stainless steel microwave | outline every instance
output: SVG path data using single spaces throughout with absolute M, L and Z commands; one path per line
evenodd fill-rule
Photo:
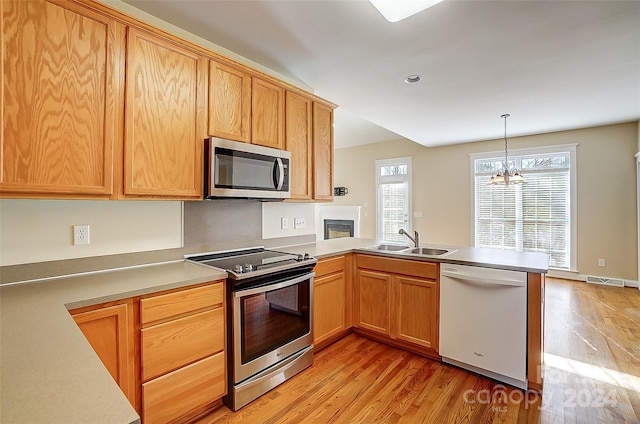
M 291 153 L 287 151 L 212 137 L 206 140 L 205 147 L 207 162 L 206 166 L 207 174 L 205 179 L 206 191 L 205 198 L 251 198 L 265 200 L 282 200 L 291 197 L 289 174 L 290 168 Z

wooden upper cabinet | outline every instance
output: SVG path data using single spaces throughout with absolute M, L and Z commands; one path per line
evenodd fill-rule
M 313 103 L 313 135 L 314 193 L 313 198 L 319 200 L 333 200 L 333 109 L 328 106 L 315 102 Z
M 281 149 L 285 149 L 284 134 L 284 116 L 285 90 L 279 86 L 260 79 L 256 77 L 252 77 L 252 117 L 251 122 L 252 134 L 251 143 L 273 148 Z
M 129 27 L 127 46 L 124 163 L 124 195 L 133 197 L 148 196 L 172 198 L 198 198 L 202 196 L 202 166 L 203 142 L 205 137 L 204 122 L 207 60 L 196 53 L 148 33 Z
M 211 60 L 209 64 L 209 104 L 208 135 L 244 142 L 251 142 L 251 91 L 252 87 L 251 76 L 240 70 Z
M 2 70 L 0 77 L 2 81 L 2 131 L 0 139 L 0 193 L 2 197 L 108 197 L 113 191 L 113 156 L 114 144 L 122 142 L 116 130 L 117 117 L 122 112 L 121 81 L 124 62 L 124 26 L 106 16 L 92 11 L 71 2 L 53 1 L 1 1 L 0 5 L 1 25 Z
M 285 130 L 285 147 L 291 154 L 290 176 L 291 198 L 299 200 L 310 200 L 312 197 L 312 176 L 313 168 L 312 157 L 313 153 L 312 136 L 312 100 L 297 94 L 287 91 L 286 96 Z

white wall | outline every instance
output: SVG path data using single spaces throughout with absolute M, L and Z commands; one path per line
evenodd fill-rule
M 577 266 L 580 274 L 636 280 L 638 273 L 638 249 L 636 201 L 636 174 L 634 156 L 638 147 L 638 122 L 510 138 L 509 149 L 515 149 L 577 143 L 577 200 L 578 230 Z M 409 156 L 413 159 L 412 203 L 413 211 L 422 211 L 422 218 L 412 218 L 412 228 L 420 232 L 423 243 L 443 244 L 467 246 L 472 245 L 471 221 L 470 153 L 500 151 L 504 144 L 502 139 L 429 148 L 405 139 L 336 150 L 335 159 L 335 185 L 349 187 L 348 196 L 334 198 L 335 204 L 362 205 L 361 237 L 375 238 L 376 221 L 376 200 L 374 160 Z M 606 259 L 606 267 L 598 267 L 598 258 Z
M 0 266 L 124 253 L 147 251 L 182 247 L 182 201 L 104 201 L 58 200 L 0 199 Z M 90 225 L 90 238 L 91 244 L 74 246 L 72 225 Z
M 311 203 L 264 202 L 262 208 L 262 238 L 265 239 L 315 234 L 315 206 Z M 305 228 L 294 229 L 294 222 L 295 218 L 303 218 L 305 221 Z M 288 218 L 288 229 L 281 229 L 281 218 Z

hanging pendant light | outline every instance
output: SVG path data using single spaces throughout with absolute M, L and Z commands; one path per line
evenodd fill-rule
M 519 169 L 515 168 L 510 169 L 508 159 L 508 155 L 506 122 L 510 114 L 504 114 L 500 116 L 504 119 L 505 131 L 504 139 L 505 143 L 505 158 L 503 168 L 493 173 L 488 183 L 489 185 L 495 185 L 522 184 L 526 182 Z

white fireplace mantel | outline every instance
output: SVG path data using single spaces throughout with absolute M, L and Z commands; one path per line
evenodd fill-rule
M 360 214 L 361 206 L 328 205 L 326 204 L 316 204 L 316 240 L 324 240 L 324 220 L 350 220 L 354 221 L 354 237 L 360 237 Z

